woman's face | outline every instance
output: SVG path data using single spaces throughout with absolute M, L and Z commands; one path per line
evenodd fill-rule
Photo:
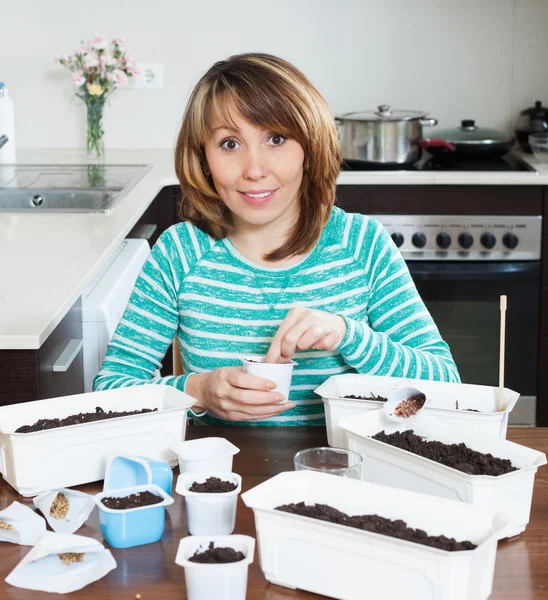
M 300 144 L 294 139 L 287 139 L 273 131 L 259 129 L 245 120 L 235 108 L 231 112 L 236 130 L 226 129 L 218 118 L 214 118 L 212 123 L 213 135 L 205 145 L 205 154 L 216 191 L 233 215 L 233 225 L 236 231 L 286 222 L 290 225 L 298 212 L 298 195 L 303 176 L 304 153 Z

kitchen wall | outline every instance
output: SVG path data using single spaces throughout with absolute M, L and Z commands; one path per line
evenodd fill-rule
M 211 63 L 235 53 L 255 50 L 277 54 L 293 62 L 307 74 L 338 114 L 388 103 L 395 107 L 429 111 L 445 127 L 456 126 L 462 118 L 475 118 L 480 125 L 511 129 L 520 110 L 540 99 L 548 105 L 548 0 L 238 0 L 0 0 L 0 80 L 5 80 L 15 101 L 17 142 L 20 147 L 76 147 L 84 145 L 85 109 L 73 95 L 69 72 L 53 64 L 53 55 L 69 53 L 94 34 L 123 37 L 137 61 L 165 63 L 165 86 L 162 90 L 119 89 L 111 98 L 105 117 L 106 146 L 113 148 L 147 147 L 152 148 L 171 147 L 191 88 Z

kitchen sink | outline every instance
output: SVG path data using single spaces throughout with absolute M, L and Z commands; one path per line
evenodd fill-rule
M 20 165 L 0 167 L 0 212 L 99 212 L 106 213 L 112 210 L 116 204 L 142 177 L 150 167 L 146 165 L 124 165 L 91 164 L 87 165 Z

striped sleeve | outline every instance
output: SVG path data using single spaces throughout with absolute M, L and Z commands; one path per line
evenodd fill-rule
M 147 384 L 171 385 L 184 392 L 187 378 L 193 373 L 188 372 L 181 376 L 153 377 L 159 367 L 178 329 L 179 315 L 177 298 L 179 285 L 195 259 L 199 246 L 196 240 L 180 234 L 189 232 L 186 224 L 180 224 L 170 228 L 162 234 L 154 246 L 137 279 L 124 314 L 117 327 L 109 345 L 105 359 L 98 374 L 94 380 L 93 387 L 94 391 Z
M 459 382 L 460 378 L 448 346 L 441 337 L 438 329 L 419 295 L 408 269 L 399 251 L 382 225 L 376 220 L 360 216 L 361 226 L 356 227 L 348 248 L 364 270 L 367 278 L 369 294 L 366 311 L 362 319 L 353 319 L 341 313 L 346 322 L 347 332 L 338 349 L 346 363 L 361 373 L 377 375 Z

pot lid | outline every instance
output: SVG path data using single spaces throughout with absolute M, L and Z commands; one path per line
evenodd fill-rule
M 367 121 L 395 121 L 420 119 L 426 117 L 427 113 L 422 111 L 400 110 L 393 109 L 388 105 L 378 105 L 377 111 L 365 111 L 353 112 L 345 114 L 340 118 L 344 120 Z
M 542 106 L 542 101 L 537 100 L 534 106 L 526 109 L 520 112 L 520 115 L 528 116 L 532 119 L 548 119 L 548 108 Z
M 480 127 L 476 125 L 474 120 L 462 120 L 460 126 L 452 129 L 441 129 L 433 132 L 436 137 L 451 143 L 467 144 L 465 143 L 476 144 L 480 143 L 489 144 L 500 143 L 505 142 L 509 142 L 513 140 L 513 136 L 505 132 L 495 129 Z

